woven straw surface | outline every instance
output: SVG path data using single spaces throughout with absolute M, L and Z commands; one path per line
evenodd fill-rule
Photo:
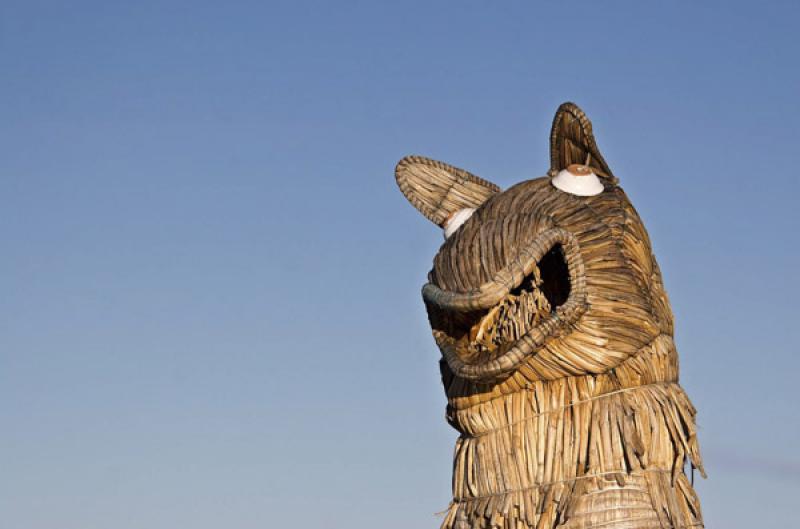
M 696 436 L 695 410 L 678 383 L 678 359 L 673 340 L 673 317 L 645 227 L 597 149 L 589 121 L 575 105 L 567 103 L 558 110 L 551 135 L 551 173 L 579 160 L 603 178 L 605 191 L 593 197 L 578 197 L 554 188 L 547 177 L 524 182 L 504 191 L 461 170 L 422 158 L 405 158 L 398 167 L 398 184 L 414 206 L 438 225 L 454 207 L 479 208 L 439 249 L 423 295 L 435 339 L 442 352 L 441 371 L 448 402 L 447 420 L 461 434 L 454 449 L 453 498 L 442 523 L 442 528 L 553 528 L 576 529 L 671 528 L 703 526 L 699 503 L 685 469 L 703 469 Z
M 428 219 L 441 226 L 450 214 L 464 208 L 476 208 L 492 195 L 499 191 L 499 187 L 466 171 L 447 164 L 419 156 L 407 156 L 396 165 L 395 176 L 399 187 L 408 200 Z
M 615 178 L 598 149 L 593 134 L 591 122 L 577 105 L 568 102 L 561 105 L 555 115 L 551 131 L 550 144 L 551 165 L 550 172 L 551 176 L 573 164 L 581 164 L 590 167 L 594 173 L 616 183 Z

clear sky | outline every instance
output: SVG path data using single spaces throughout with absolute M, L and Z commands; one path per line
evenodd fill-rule
M 440 159 L 507 186 L 547 171 L 549 122 L 561 101 L 577 101 L 593 120 L 600 148 L 649 228 L 675 311 L 683 384 L 699 410 L 700 439 L 711 478 L 698 484 L 709 528 L 795 527 L 800 480 L 800 400 L 798 396 L 798 160 L 800 71 L 797 2 L 376 2 L 43 2 L 3 1 L 0 13 L 0 529 L 435 528 L 448 502 L 454 432 L 446 423 L 435 350 L 419 292 L 443 236 L 398 193 L 392 173 L 397 160 L 411 152 Z

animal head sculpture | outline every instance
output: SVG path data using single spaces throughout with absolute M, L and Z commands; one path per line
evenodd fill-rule
M 550 140 L 551 165 L 547 176 L 522 182 L 502 192 L 496 185 L 450 165 L 417 156 L 406 157 L 397 164 L 396 179 L 403 194 L 423 215 L 446 230 L 447 238 L 439 250 L 422 292 L 436 343 L 442 354 L 441 368 L 448 401 L 448 420 L 462 434 L 457 448 L 454 481 L 454 500 L 442 527 L 593 527 L 594 522 L 612 529 L 612 519 L 629 528 L 630 517 L 615 518 L 597 513 L 642 507 L 621 492 L 646 483 L 648 516 L 654 527 L 701 525 L 699 504 L 682 471 L 687 456 L 693 468 L 701 466 L 694 430 L 694 410 L 677 383 L 677 358 L 672 340 L 673 318 L 660 273 L 642 222 L 597 147 L 589 120 L 575 104 L 564 103 L 555 114 Z M 613 474 L 619 494 L 589 496 L 583 492 L 609 489 L 602 482 Z M 672 474 L 672 482 L 651 477 L 659 472 Z M 519 441 L 520 430 L 537 444 Z M 555 439 L 548 428 L 561 432 Z M 599 410 L 607 416 L 593 417 Z
M 578 107 L 567 102 L 557 111 L 551 135 L 551 167 L 548 176 L 517 184 L 506 191 L 463 170 L 420 157 L 407 157 L 398 164 L 396 175 L 403 194 L 429 219 L 442 226 L 449 216 L 464 208 L 477 208 L 474 214 L 448 238 L 437 254 L 423 294 L 437 343 L 453 375 L 479 382 L 490 382 L 506 377 L 524 364 L 540 379 L 551 379 L 568 375 L 606 372 L 662 332 L 671 333 L 672 315 L 643 224 L 596 147 L 589 120 Z M 585 197 L 558 188 L 550 181 L 571 166 L 578 180 L 599 177 L 601 193 Z M 603 347 L 603 357 L 593 354 L 589 347 Z

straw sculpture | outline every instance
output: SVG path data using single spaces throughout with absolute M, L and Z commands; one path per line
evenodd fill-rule
M 454 451 L 453 498 L 442 523 L 443 529 L 492 528 L 632 529 L 702 527 L 700 505 L 688 474 L 704 473 L 696 435 L 694 407 L 678 383 L 678 358 L 673 339 L 673 315 L 644 225 L 597 148 L 589 121 L 579 107 L 567 102 L 556 112 L 550 140 L 551 166 L 547 176 L 519 183 L 507 190 L 450 165 L 417 156 L 406 157 L 397 164 L 396 179 L 403 194 L 425 217 L 442 226 L 459 209 L 477 209 L 441 246 L 422 292 L 436 343 L 442 352 L 440 367 L 447 400 L 447 420 L 460 434 Z M 603 184 L 596 196 L 578 196 L 554 187 L 552 178 L 575 164 Z

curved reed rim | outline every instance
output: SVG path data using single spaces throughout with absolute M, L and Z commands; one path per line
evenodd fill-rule
M 490 197 L 501 190 L 498 186 L 467 171 L 442 162 L 421 156 L 411 155 L 400 160 L 395 169 L 395 176 L 398 187 L 410 203 L 427 218 L 441 227 L 449 215 L 463 208 L 477 208 Z
M 565 326 L 575 322 L 588 309 L 584 263 L 580 253 L 580 247 L 574 235 L 561 228 L 553 228 L 543 232 L 527 246 L 521 249 L 517 257 L 513 260 L 491 280 L 474 291 L 463 293 L 446 291 L 431 283 L 424 285 L 422 292 L 424 301 L 446 311 L 468 311 L 488 309 L 500 302 L 508 293 L 522 283 L 525 277 L 530 274 L 545 254 L 559 243 L 562 247 L 570 282 L 570 294 L 567 300 L 541 322 L 520 338 L 505 353 L 494 359 L 483 363 L 471 364 L 464 361 L 458 354 L 453 340 L 442 331 L 434 331 L 434 336 L 446 361 L 455 375 L 470 380 L 488 382 L 510 375 L 528 355 L 537 351 L 549 337 Z
M 599 150 L 594 136 L 591 122 L 582 109 L 572 102 L 564 102 L 558 109 L 553 120 L 550 137 L 550 153 L 551 165 L 549 174 L 552 178 L 561 170 L 574 163 L 590 166 L 597 175 L 615 185 L 619 182 L 614 175 Z

